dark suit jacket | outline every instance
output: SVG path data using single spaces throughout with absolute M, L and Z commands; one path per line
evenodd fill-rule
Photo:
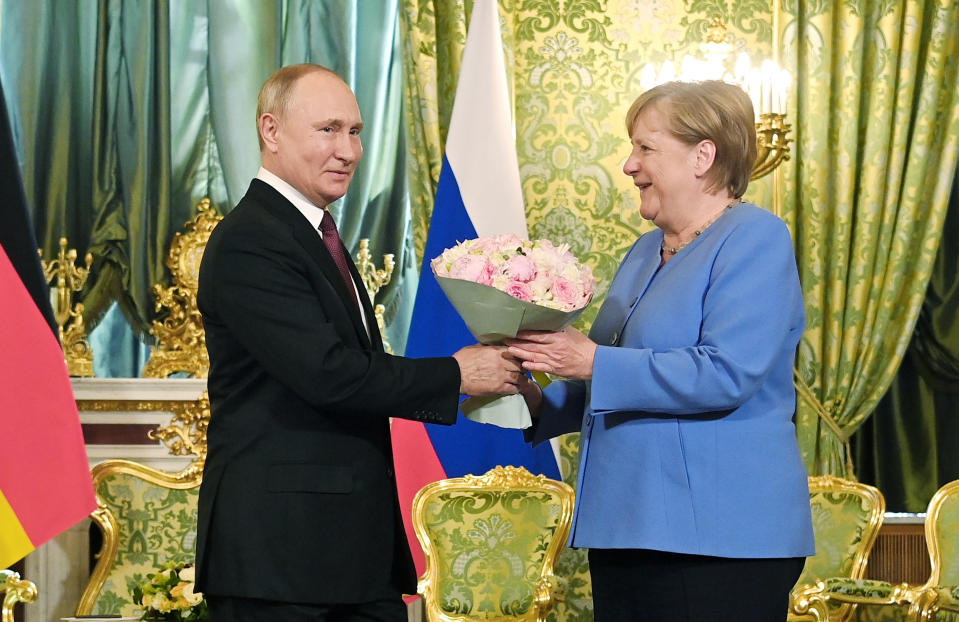
M 372 344 L 340 275 L 321 238 L 299 211 L 270 185 L 255 179 L 241 202 L 213 231 L 201 262 L 198 297 L 211 364 L 208 387 L 213 412 L 208 431 L 208 452 L 199 499 L 198 554 L 198 588 L 207 594 L 306 603 L 358 603 L 383 598 L 397 591 L 415 593 L 415 573 L 401 520 L 396 491 L 388 420 L 389 416 L 450 425 L 456 421 L 460 375 L 454 358 L 410 359 L 384 354 L 369 300 L 362 285 L 357 289 L 371 327 Z M 354 280 L 361 282 L 351 261 Z

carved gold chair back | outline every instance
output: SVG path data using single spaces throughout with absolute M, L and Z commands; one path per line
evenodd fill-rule
M 193 563 L 196 555 L 196 544 L 198 495 L 207 448 L 206 433 L 210 417 L 209 396 L 205 391 L 197 401 L 157 402 L 139 402 L 143 410 L 172 411 L 170 423 L 150 432 L 149 436 L 164 443 L 173 456 L 195 456 L 189 466 L 178 473 L 171 473 L 127 460 L 108 460 L 97 465 L 91 470 L 98 506 L 91 516 L 103 537 L 96 565 L 76 611 L 77 615 L 140 616 L 139 604 L 133 602 L 132 589 L 148 580 L 147 575 L 158 571 L 166 563 Z
M 147 581 L 147 574 L 155 572 L 167 562 L 193 562 L 196 554 L 197 501 L 202 469 L 197 463 L 178 473 L 168 473 L 134 462 L 118 459 L 105 461 L 93 467 L 92 474 L 98 505 L 91 517 L 103 535 L 103 543 L 93 573 L 77 608 L 77 615 L 120 616 L 140 616 L 140 606 L 132 600 L 132 588 Z
M 822 596 L 832 590 L 844 591 L 858 589 L 856 582 L 862 578 L 865 572 L 869 554 L 879 532 L 885 510 L 885 499 L 876 487 L 829 475 L 809 477 L 810 499 L 816 545 L 816 555 L 808 558 L 800 578 L 791 595 L 790 620 L 847 620 L 854 609 L 854 604 L 831 601 Z
M 0 613 L 0 622 L 14 622 L 14 607 L 18 602 L 27 603 L 35 601 L 38 596 L 37 587 L 30 581 L 20 578 L 18 573 L 7 570 L 0 570 L 0 591 L 3 595 L 2 606 L 2 613 Z
M 496 467 L 483 475 L 447 479 L 429 484 L 419 491 L 413 501 L 413 527 L 426 556 L 426 570 L 419 582 L 418 592 L 423 596 L 429 622 L 506 621 L 544 621 L 552 604 L 559 584 L 553 569 L 569 534 L 574 494 L 567 484 L 532 474 L 523 467 Z
M 928 504 L 925 525 L 925 534 L 930 560 L 931 572 L 928 581 L 921 587 L 912 611 L 917 621 L 953 622 L 959 619 L 959 479 L 940 487 Z
M 185 232 L 175 234 L 165 263 L 171 272 L 171 287 L 164 287 L 156 283 L 153 288 L 156 312 L 164 312 L 163 319 L 154 321 L 150 332 L 155 337 L 157 344 L 151 348 L 151 355 L 142 372 L 142 376 L 162 378 L 181 372 L 193 377 L 206 378 L 210 369 L 201 317 L 196 305 L 199 266 L 206 244 L 213 229 L 222 218 L 211 205 L 209 199 L 203 199 L 197 206 L 198 214 L 185 224 Z

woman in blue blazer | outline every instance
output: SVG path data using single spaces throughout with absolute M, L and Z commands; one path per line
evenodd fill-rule
M 571 328 L 559 333 L 526 332 L 511 342 L 510 352 L 525 361 L 524 368 L 566 377 L 542 389 L 532 381 L 522 389 L 537 420 L 527 436 L 534 444 L 570 431 L 581 431 L 576 508 L 570 546 L 588 548 L 597 622 L 649 620 L 769 621 L 786 619 L 789 593 L 814 547 L 806 473 L 800 458 L 793 420 L 796 398 L 792 377 L 797 345 L 804 328 L 804 308 L 792 242 L 785 224 L 770 212 L 741 201 L 757 154 L 752 102 L 740 88 L 720 82 L 672 83 L 646 91 L 632 104 L 626 119 L 633 150 L 623 168 L 641 192 L 641 213 L 658 227 L 638 239 L 621 263 L 588 337 Z

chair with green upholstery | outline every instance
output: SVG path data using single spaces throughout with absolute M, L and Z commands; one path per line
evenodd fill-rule
M 147 574 L 156 572 L 167 562 L 193 562 L 196 554 L 197 502 L 202 469 L 194 464 L 179 473 L 168 473 L 126 460 L 108 460 L 93 467 L 92 474 L 98 505 L 91 517 L 103 534 L 103 542 L 93 573 L 77 607 L 77 615 L 122 616 L 139 616 L 142 608 L 132 600 L 132 588 L 148 581 Z
M 173 411 L 170 423 L 150 432 L 149 437 L 162 441 L 174 456 L 196 456 L 185 469 L 174 474 L 127 460 L 108 460 L 94 466 L 91 471 L 98 507 L 91 516 L 103 537 L 103 544 L 97 555 L 97 563 L 76 610 L 76 615 L 119 616 L 138 616 L 142 612 L 139 604 L 133 602 L 132 589 L 148 581 L 147 575 L 160 571 L 165 564 L 193 563 L 196 555 L 198 493 L 207 449 L 206 432 L 210 416 L 209 396 L 205 392 L 198 400 L 178 402 L 140 402 L 145 410 Z
M 955 622 L 959 619 L 959 480 L 948 483 L 938 490 L 929 503 L 925 525 L 925 532 L 931 567 L 930 578 L 922 588 L 913 608 L 913 617 L 916 621 Z
M 855 607 L 853 602 L 833 600 L 830 596 L 835 593 L 845 593 L 861 589 L 868 556 L 880 528 L 885 508 L 885 501 L 879 490 L 874 487 L 837 477 L 828 475 L 809 478 L 810 499 L 816 545 L 816 555 L 808 558 L 798 582 L 791 594 L 789 620 L 844 621 L 849 619 Z
M 0 622 L 14 622 L 14 606 L 18 603 L 26 603 L 36 601 L 38 594 L 37 587 L 30 581 L 20 578 L 18 573 L 8 570 L 0 570 L 0 592 L 3 596 L 2 601 L 2 609 L 0 609 Z
M 823 596 L 833 603 L 856 604 L 858 609 L 852 619 L 856 622 L 954 622 L 959 619 L 959 528 L 959 479 L 942 487 L 933 497 L 928 506 L 925 527 L 925 532 L 931 567 L 930 578 L 922 585 L 893 585 L 878 581 L 858 581 L 843 591 L 835 590 L 827 591 Z
M 483 476 L 468 476 L 432 482 L 418 492 L 413 503 L 413 526 L 426 557 L 426 569 L 419 582 L 418 591 L 423 596 L 427 618 L 431 622 L 458 622 L 495 620 L 544 621 L 559 588 L 553 569 L 569 534 L 574 494 L 567 484 L 531 474 L 524 467 L 494 467 Z

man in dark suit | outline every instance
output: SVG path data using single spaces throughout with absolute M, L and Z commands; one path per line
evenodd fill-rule
M 207 456 L 199 502 L 197 587 L 206 595 L 213 622 L 406 621 L 401 593 L 415 593 L 415 573 L 398 506 L 389 431 L 390 416 L 444 424 L 455 424 L 459 395 L 516 394 L 520 365 L 500 348 L 472 345 L 447 358 L 411 359 L 384 354 L 368 296 L 325 208 L 346 192 L 361 154 L 361 117 L 353 92 L 335 73 L 314 64 L 282 68 L 265 83 L 259 96 L 257 118 L 263 166 L 245 196 L 212 232 L 200 268 L 198 298 L 211 364 L 208 385 L 212 408 Z

